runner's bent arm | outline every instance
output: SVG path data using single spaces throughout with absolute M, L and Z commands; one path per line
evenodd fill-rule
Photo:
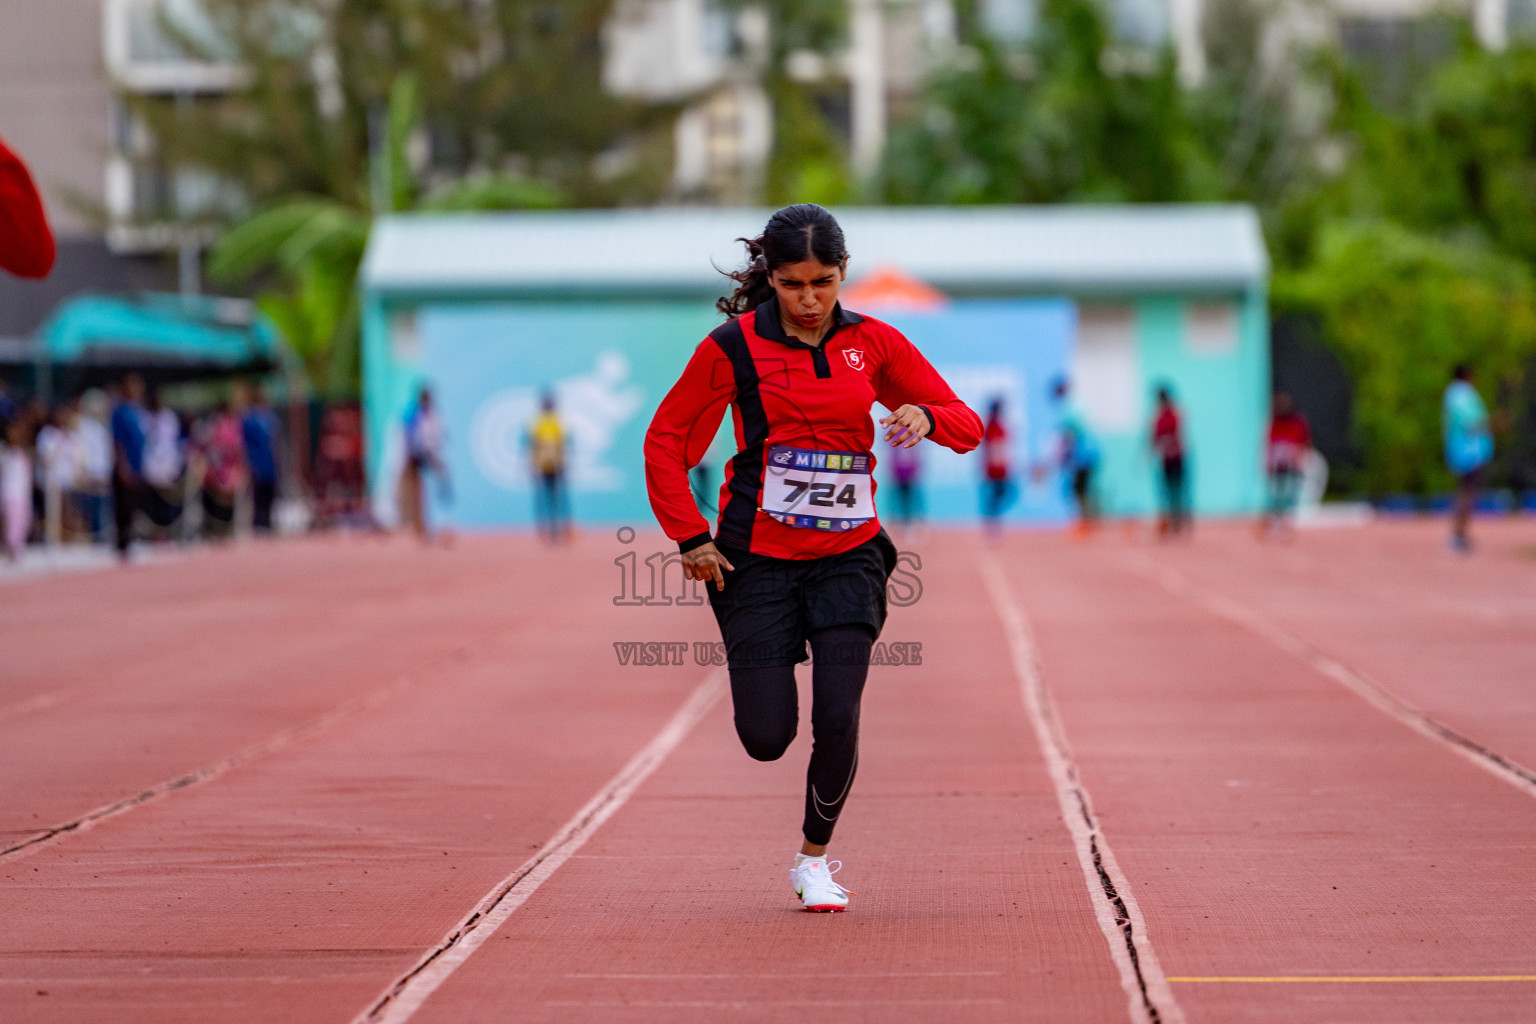
M 705 339 L 698 347 L 675 385 L 662 400 L 648 429 L 644 445 L 647 491 L 653 511 L 666 534 L 685 552 L 711 541 L 710 526 L 695 502 L 688 477 L 689 470 L 705 456 L 734 392 L 734 377 L 729 360 L 712 339 Z
M 893 412 L 888 420 L 900 418 L 902 407 L 910 405 L 921 409 L 931 424 L 926 436 L 960 454 L 975 449 L 982 439 L 983 427 L 977 414 L 956 397 L 952 389 L 911 342 L 892 328 L 886 342 L 885 354 L 874 381 L 878 400 Z

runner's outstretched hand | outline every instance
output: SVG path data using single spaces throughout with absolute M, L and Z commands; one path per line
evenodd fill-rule
M 724 581 L 722 570 L 734 571 L 734 567 L 717 548 L 713 542 L 708 542 L 681 554 L 685 576 L 689 579 L 715 583 L 717 590 L 724 590 Z
M 881 426 L 887 428 L 884 437 L 887 442 L 906 448 L 914 447 L 929 431 L 929 421 L 927 413 L 918 405 L 907 404 L 900 407 L 879 421 Z

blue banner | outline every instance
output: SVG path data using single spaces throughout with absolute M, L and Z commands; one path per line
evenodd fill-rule
M 528 526 L 534 519 L 534 476 L 527 438 L 542 394 L 553 394 L 568 439 L 567 484 L 576 522 L 642 525 L 652 521 L 644 487 L 643 434 L 656 407 L 697 344 L 721 319 L 706 303 L 459 303 L 423 307 L 418 318 L 422 373 L 434 391 L 446 430 L 446 457 L 452 488 L 432 488 L 433 514 L 439 522 L 469 529 Z M 1048 389 L 1067 370 L 1075 328 L 1074 306 L 1067 300 L 956 301 L 935 314 L 871 313 L 904 331 L 966 401 L 983 417 L 994 398 L 1002 401 L 1018 495 L 1006 517 L 1015 521 L 1058 522 L 1067 514 L 1063 493 L 1053 470 L 1036 482 L 1030 468 L 1049 457 L 1055 423 Z M 925 442 L 919 485 L 928 521 L 965 523 L 978 517 L 981 470 L 979 454 L 960 456 Z M 709 498 L 720 483 L 722 465 L 732 452 L 728 417 L 706 461 Z M 880 464 L 875 475 L 883 486 L 889 482 L 889 467 Z M 875 455 L 883 455 L 877 434 Z

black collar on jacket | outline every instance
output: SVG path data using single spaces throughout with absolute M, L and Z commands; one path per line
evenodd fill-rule
M 781 320 L 778 298 L 774 296 L 757 306 L 754 312 L 754 331 L 758 336 L 796 347 L 811 349 L 819 348 L 785 334 Z M 846 310 L 838 302 L 833 309 L 833 325 L 821 342 L 822 347 L 843 327 L 861 323 L 865 320 L 859 314 Z

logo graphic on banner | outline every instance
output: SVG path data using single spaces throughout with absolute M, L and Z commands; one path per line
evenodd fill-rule
M 568 480 L 575 491 L 616 491 L 625 487 L 626 473 L 608 461 L 616 432 L 641 409 L 641 390 L 629 382 L 630 366 L 627 356 L 615 351 L 598 352 L 591 371 L 557 380 L 553 385 L 558 413 L 567 432 Z M 503 389 L 487 398 L 476 411 L 471 431 L 470 445 L 475 464 L 490 481 L 510 491 L 531 488 L 532 481 L 525 441 L 526 433 L 538 410 L 538 395 L 533 387 Z

